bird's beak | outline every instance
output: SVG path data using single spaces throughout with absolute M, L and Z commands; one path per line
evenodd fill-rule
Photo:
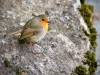
M 47 22 L 50 23 L 50 22 L 51 21 Z

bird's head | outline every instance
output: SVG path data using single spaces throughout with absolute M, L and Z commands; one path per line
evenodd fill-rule
M 50 22 L 46 15 L 43 14 L 41 15 L 36 16 L 37 20 L 38 20 L 38 24 L 39 24 L 43 26 L 45 30 L 45 34 L 48 30 L 48 23 L 50 23 Z
M 38 22 L 39 24 L 44 23 L 50 23 L 50 22 L 46 15 L 42 14 L 43 15 L 39 15 L 37 16 Z

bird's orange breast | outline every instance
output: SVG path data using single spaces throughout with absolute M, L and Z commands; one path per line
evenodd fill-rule
M 39 21 L 39 25 L 40 23 L 44 28 L 46 34 L 48 30 L 48 23 L 44 21 Z

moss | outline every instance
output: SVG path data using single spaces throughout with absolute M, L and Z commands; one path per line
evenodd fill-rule
M 85 34 L 85 35 L 89 37 L 91 35 L 89 34 L 88 34 L 86 30 L 83 28 L 82 30 Z
M 68 19 L 68 21 L 71 21 L 71 19 Z
M 91 10 L 91 12 L 94 12 L 94 6 L 92 5 L 88 5 L 89 10 Z
M 4 61 L 5 66 L 9 68 L 13 67 L 12 66 L 10 62 L 10 60 L 9 62 L 6 58 Z
M 84 6 L 83 4 L 81 8 L 79 8 L 79 12 L 80 11 L 82 16 L 85 17 L 86 17 L 90 18 L 91 14 L 91 12 L 88 8 L 86 4 L 84 4 Z
M 55 45 L 53 44 L 51 44 L 51 48 L 55 48 Z
M 18 40 L 19 42 L 19 44 L 25 44 L 27 41 L 27 39 L 21 39 L 23 40 Z
M 48 31 L 52 30 L 50 29 L 52 28 L 48 27 Z
M 82 6 L 83 7 L 79 8 L 79 12 L 80 10 L 82 17 L 83 15 L 84 20 L 86 23 L 89 29 L 90 33 L 89 35 L 85 29 L 83 29 L 83 31 L 85 34 L 85 35 L 89 37 L 89 40 L 91 44 L 91 47 L 96 48 L 97 44 L 96 42 L 97 32 L 95 28 L 94 29 L 93 24 L 90 20 L 92 16 L 92 14 L 94 7 L 91 5 L 86 4 L 82 4 Z
M 78 75 L 87 75 L 87 70 L 84 66 L 80 65 L 81 66 L 76 66 L 75 73 Z
M 82 38 L 82 36 L 83 35 L 79 34 L 79 37 Z
M 95 54 L 89 51 L 87 51 L 85 55 L 84 54 L 85 60 L 81 62 L 85 63 L 84 64 L 84 65 L 88 65 L 89 66 L 87 70 L 84 66 L 80 66 L 82 65 L 76 67 L 75 72 L 77 75 L 94 75 L 95 70 L 97 67 L 97 63 L 95 59 Z
M 69 25 L 69 28 L 67 29 L 73 30 L 73 26 Z
M 63 70 L 61 71 L 59 72 L 61 73 L 65 73 L 67 72 Z
M 90 33 L 95 33 L 96 35 L 97 32 L 95 28 L 91 27 L 90 29 L 89 27 Z
M 90 35 L 91 40 L 89 41 L 96 41 L 97 34 L 93 33 Z M 92 39 L 93 38 L 95 39 Z
M 84 21 L 86 22 L 88 28 L 92 27 L 93 23 L 92 25 L 92 22 L 90 22 L 90 18 L 88 17 L 84 17 Z
M 75 37 L 75 35 L 73 34 L 71 34 L 71 37 Z
M 33 12 L 32 16 L 36 16 Z
M 83 38 L 83 40 L 86 40 L 86 38 Z
M 82 16 L 85 16 L 90 17 L 92 13 L 90 12 L 93 12 L 94 8 L 94 6 L 88 4 L 84 4 L 80 7 L 82 8 L 79 8 L 80 13 L 81 11 Z
M 44 12 L 46 13 L 44 14 L 49 15 L 49 12 L 47 11 Z
M 94 41 L 91 41 L 91 44 L 94 49 L 96 49 L 97 45 L 98 44 Z
M 90 41 L 92 47 L 95 48 L 97 47 L 96 38 L 97 38 L 97 34 L 96 33 L 92 33 L 89 37 L 89 41 Z
M 90 49 L 96 48 L 97 44 L 96 42 L 97 32 L 95 28 L 93 26 L 93 22 L 91 22 L 92 14 L 94 7 L 91 5 L 85 4 L 84 0 L 80 0 L 82 5 L 81 9 L 80 7 L 79 10 L 80 11 L 82 16 L 83 16 L 85 22 L 86 22 L 88 29 L 89 27 L 90 34 L 88 34 L 86 30 L 83 28 L 82 30 L 85 34 L 85 35 L 89 37 L 89 40 L 91 44 L 90 48 L 91 47 Z M 95 59 L 95 54 L 88 51 L 87 51 L 85 55 L 84 54 L 85 60 L 81 62 L 85 63 L 83 64 L 88 66 L 88 68 L 87 70 L 84 66 L 80 66 L 82 65 L 76 67 L 75 72 L 77 75 L 94 75 L 95 70 L 97 67 L 97 63 Z
M 56 3 L 57 7 L 58 6 L 62 5 L 60 3 Z
M 48 40 L 51 41 L 53 40 L 53 37 L 52 37 Z
M 85 2 L 85 0 L 80 0 L 81 4 L 84 4 Z
M 83 61 L 84 64 L 89 66 L 88 70 L 88 74 L 90 75 L 94 75 L 95 70 L 97 67 L 97 63 L 95 59 L 95 54 L 89 51 L 87 51 L 84 57 L 87 59 Z
M 65 17 L 65 15 L 67 12 L 66 11 L 62 11 L 62 13 Z
M 19 67 L 17 67 L 16 70 L 16 75 L 23 75 L 22 72 L 21 68 Z

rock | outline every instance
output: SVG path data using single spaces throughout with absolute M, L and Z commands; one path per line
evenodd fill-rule
M 81 17 L 77 8 L 78 6 L 76 3 L 78 2 L 79 4 L 79 0 L 48 0 L 50 1 L 44 0 L 12 0 L 14 1 L 8 0 L 1 0 L 0 5 L 1 9 L 0 16 L 0 39 L 0 58 L 3 62 L 5 58 L 9 60 L 12 65 L 12 68 L 8 68 L 4 66 L 4 63 L 0 61 L 0 65 L 2 65 L 2 68 L 5 69 L 4 74 L 9 75 L 16 75 L 16 73 L 20 72 L 21 74 L 28 75 L 70 75 L 76 66 L 82 64 L 81 62 L 84 58 L 83 57 L 84 53 L 88 50 L 87 46 L 88 40 L 86 36 L 84 34 L 82 30 L 82 27 L 79 19 L 81 18 Z M 38 54 L 34 55 L 33 53 L 29 51 L 28 43 L 24 44 L 25 45 L 20 45 L 18 42 L 19 37 L 17 36 L 6 36 L 6 38 L 4 38 L 4 33 L 10 33 L 22 28 L 24 23 L 25 23 L 34 16 L 32 16 L 32 14 L 37 15 L 47 13 L 48 11 L 48 17 L 50 18 L 51 24 L 49 25 L 50 29 L 46 36 L 40 41 L 39 40 L 40 45 L 36 44 L 34 45 L 33 49 L 38 52 L 42 52 L 42 54 Z M 80 33 L 82 37 L 79 37 Z M 86 38 L 86 40 L 83 40 L 83 38 Z M 18 69 L 18 72 L 16 72 L 16 69 Z M 3 75 L 0 70 L 1 75 Z M 20 69 L 17 68 L 19 67 Z

